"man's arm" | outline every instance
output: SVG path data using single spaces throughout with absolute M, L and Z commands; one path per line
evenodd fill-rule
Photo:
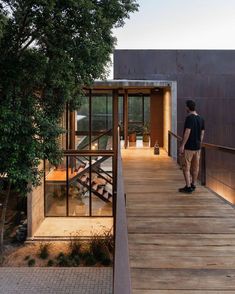
M 190 135 L 191 129 L 187 128 L 186 127 L 184 134 L 183 139 L 181 143 L 181 145 L 179 149 L 180 154 L 183 154 L 184 152 L 185 145 Z
M 201 133 L 201 138 L 200 139 L 202 144 L 204 136 L 205 132 L 205 130 L 202 130 Z

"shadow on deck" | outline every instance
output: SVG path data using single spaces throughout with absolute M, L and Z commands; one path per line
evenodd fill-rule
M 133 149 L 122 150 L 124 182 L 127 200 L 128 233 L 132 286 L 133 294 L 179 293 L 184 294 L 215 293 L 226 294 L 235 293 L 235 211 L 232 206 L 219 197 L 202 186 L 198 186 L 195 192 L 191 195 L 178 193 L 178 188 L 184 186 L 183 175 L 177 164 L 161 149 L 161 156 L 153 155 L 153 149 Z

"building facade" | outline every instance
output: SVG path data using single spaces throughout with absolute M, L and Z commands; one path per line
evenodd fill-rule
M 75 112 L 65 108 L 64 115 L 61 119 L 61 124 L 66 131 L 60 138 L 61 147 L 64 151 L 64 157 L 62 163 L 58 166 L 51 166 L 46 160 L 41 167 L 44 171 L 44 179 L 42 185 L 33 191 L 28 198 L 28 237 L 33 239 L 42 222 L 49 218 L 56 220 L 55 218 L 74 219 L 79 223 L 81 219 L 108 218 L 112 221 L 115 214 L 115 201 L 117 177 L 116 170 L 117 148 L 119 143 L 117 135 L 118 127 L 120 131 L 122 148 L 128 148 L 132 146 L 146 147 L 152 147 L 156 144 L 168 151 L 168 131 L 182 136 L 185 115 L 185 101 L 193 98 L 196 102 L 198 112 L 204 117 L 206 124 L 206 131 L 205 142 L 230 147 L 235 147 L 235 51 L 193 50 L 114 50 L 114 80 L 108 81 L 98 81 L 89 89 L 84 88 L 84 95 L 81 99 L 81 106 Z M 206 155 L 207 175 L 207 186 L 231 202 L 235 204 L 235 161 L 234 154 L 229 154 L 220 150 L 207 150 Z M 177 142 L 172 140 L 170 148 L 175 158 L 177 157 Z

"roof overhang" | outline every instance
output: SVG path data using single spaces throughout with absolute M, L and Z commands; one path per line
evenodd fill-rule
M 161 88 L 170 87 L 172 82 L 172 81 L 152 80 L 96 80 L 92 86 L 91 85 L 91 89 L 121 89 L 140 88 L 147 88 L 149 89 L 158 87 Z

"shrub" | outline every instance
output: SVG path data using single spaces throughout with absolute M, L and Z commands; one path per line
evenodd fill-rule
M 68 267 L 69 265 L 69 260 L 67 256 L 63 253 L 61 251 L 57 257 L 57 265 L 61 266 L 62 267 Z
M 69 245 L 70 255 L 72 256 L 76 255 L 80 255 L 81 253 L 82 242 L 80 240 L 74 239 L 71 238 Z
M 102 256 L 104 249 L 104 243 L 102 238 L 98 235 L 93 235 L 90 241 L 90 250 L 91 252 L 98 261 Z
M 88 266 L 92 266 L 96 264 L 96 260 L 93 254 L 88 251 L 83 253 L 83 257 L 84 265 Z
M 101 261 L 100 261 L 102 265 L 106 266 L 110 266 L 112 263 L 111 259 L 110 258 L 105 256 Z
M 80 258 L 79 255 L 65 255 L 65 254 L 61 252 L 57 257 L 57 265 L 61 266 L 62 267 L 72 267 L 72 266 L 74 267 L 79 266 L 80 262 Z
M 33 267 L 34 266 L 36 262 L 35 263 L 35 259 L 29 259 L 28 261 L 28 265 L 29 267 Z
M 72 260 L 74 265 L 72 266 L 79 266 L 80 264 L 80 256 L 78 255 L 74 255 L 70 257 Z
M 103 235 L 104 235 L 103 240 L 104 244 L 108 249 L 111 254 L 113 254 L 114 250 L 114 237 L 112 231 L 112 227 L 111 229 L 104 232 Z
M 49 255 L 49 248 L 51 244 L 49 243 L 40 243 L 39 256 L 41 259 L 47 259 Z
M 54 265 L 54 261 L 50 259 L 51 260 L 48 260 L 47 266 L 50 267 Z

